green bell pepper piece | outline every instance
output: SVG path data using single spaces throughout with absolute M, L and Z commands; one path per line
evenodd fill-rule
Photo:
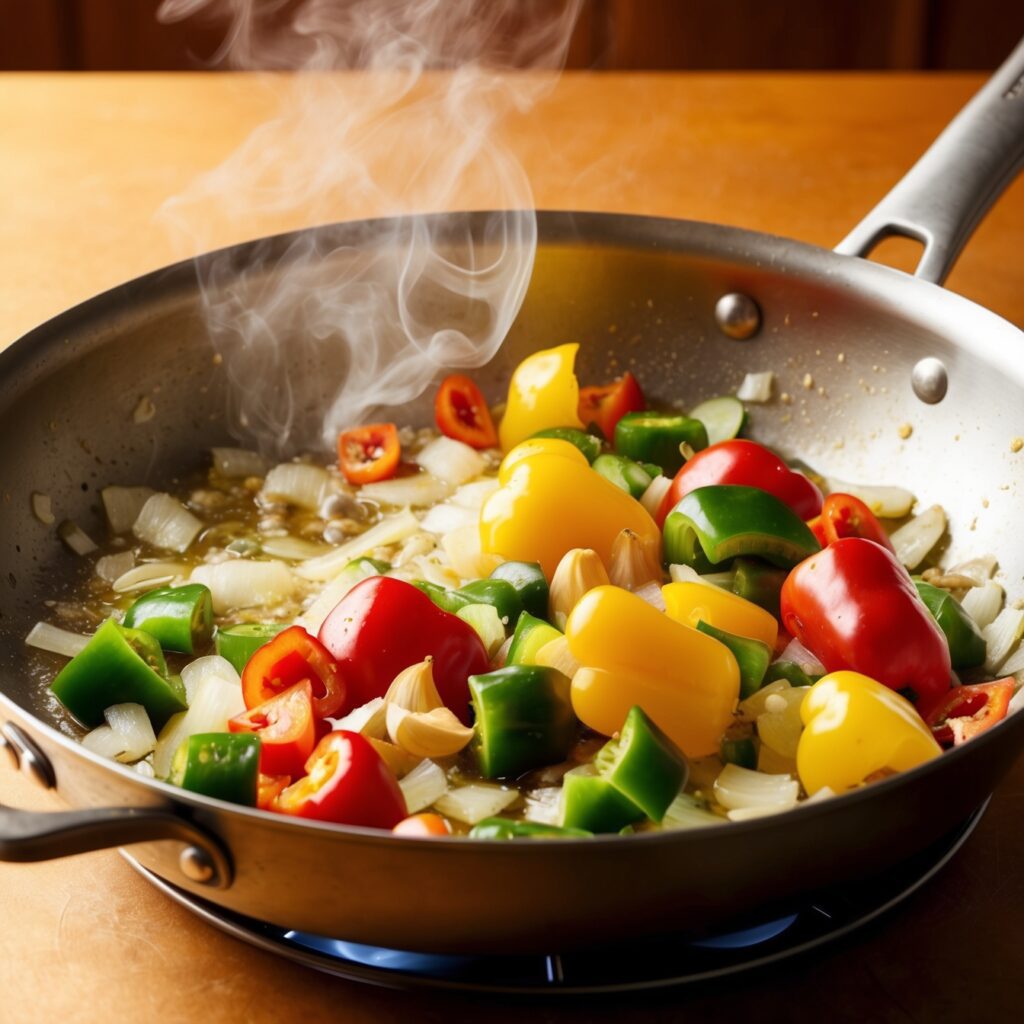
M 769 665 L 762 682 L 762 686 L 780 679 L 786 680 L 794 687 L 812 686 L 822 675 L 809 675 L 798 663 L 787 661 L 778 661 Z
M 475 732 L 471 745 L 483 778 L 515 777 L 527 770 L 559 762 L 566 758 L 576 739 L 576 721 L 570 701 L 570 679 L 550 667 L 516 664 L 485 674 L 470 676 L 468 681 L 475 718 Z
M 523 610 L 542 620 L 547 615 L 549 598 L 549 587 L 548 582 L 539 564 L 532 562 L 509 561 L 501 564 L 490 573 L 491 580 L 503 580 L 511 584 L 518 594 Z
M 688 772 L 687 760 L 677 746 L 636 704 L 627 715 L 618 740 L 609 740 L 598 753 L 594 763 L 598 773 L 638 807 L 652 821 L 659 822 L 685 783 Z
M 509 840 L 523 838 L 559 838 L 592 837 L 593 833 L 583 829 L 561 827 L 526 821 L 517 821 L 493 816 L 478 823 L 469 831 L 469 837 L 477 839 L 498 839 Z
M 708 438 L 704 423 L 680 414 L 667 414 L 651 411 L 629 412 L 621 417 L 615 427 L 614 447 L 617 453 L 628 457 L 638 462 L 652 462 L 660 465 L 665 476 L 674 476 L 684 464 L 684 458 L 680 451 L 680 445 L 686 442 L 695 452 L 708 447 Z
M 525 611 L 519 618 L 506 659 L 506 664 L 513 665 L 523 664 L 528 665 L 536 664 L 536 654 L 546 644 L 562 636 L 561 632 L 547 622 L 532 615 Z
M 639 463 L 623 455 L 602 454 L 592 464 L 593 470 L 635 498 L 640 498 L 649 486 L 653 478 Z
M 986 656 L 986 642 L 974 621 L 950 593 L 915 577 L 913 581 L 919 595 L 947 639 L 952 667 L 956 669 L 973 668 L 983 663 Z
M 144 706 L 156 731 L 174 714 L 187 709 L 183 685 L 167 678 L 167 668 L 159 642 L 147 632 L 123 627 L 111 618 L 99 628 L 82 651 L 68 662 L 49 688 L 71 714 L 89 728 L 103 724 L 105 709 L 115 704 L 134 703 Z
M 724 644 L 735 656 L 740 672 L 740 700 L 744 699 L 752 695 L 762 687 L 767 669 L 773 656 L 773 650 L 762 641 L 732 634 L 702 620 L 697 623 L 697 629 Z
M 593 833 L 614 833 L 644 818 L 644 812 L 630 799 L 606 778 L 600 775 L 594 765 L 590 764 L 572 769 L 563 776 L 562 821 L 564 827 L 585 829 Z
M 757 767 L 757 752 L 754 742 L 751 738 L 733 739 L 723 739 L 720 748 L 721 760 L 727 764 L 731 763 L 755 771 Z
M 219 629 L 215 637 L 215 647 L 216 653 L 230 662 L 240 675 L 254 653 L 286 628 L 286 624 L 270 623 L 243 623 L 223 629 Z
M 513 631 L 523 610 L 523 606 L 520 596 L 513 584 L 507 580 L 490 578 L 472 581 L 455 592 L 458 599 L 466 604 L 488 604 L 494 606 L 508 633 Z
M 541 430 L 530 436 L 537 438 L 554 438 L 568 442 L 578 449 L 587 459 L 592 464 L 601 452 L 601 439 L 576 428 L 566 427 L 555 427 Z
M 160 588 L 141 596 L 127 611 L 123 623 L 125 627 L 143 630 L 156 638 L 163 649 L 190 654 L 209 643 L 213 635 L 213 606 L 211 591 L 203 584 L 186 584 L 181 586 Z
M 756 488 L 736 485 L 714 485 L 696 489 L 685 495 L 668 515 L 664 525 L 665 558 L 671 564 L 690 564 L 699 572 L 709 566 L 719 565 L 737 555 L 755 555 L 785 569 L 790 569 L 805 558 L 819 551 L 820 545 L 811 530 L 789 507 L 768 492 Z
M 788 572 L 755 559 L 745 558 L 737 558 L 734 563 L 733 592 L 770 612 L 778 619 L 780 615 L 780 592 Z
M 261 741 L 258 735 L 251 733 L 207 733 L 192 735 L 181 744 L 172 762 L 170 781 L 184 789 L 237 804 L 255 806 L 257 799 L 260 750 Z

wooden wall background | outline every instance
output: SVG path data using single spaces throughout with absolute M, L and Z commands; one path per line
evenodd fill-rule
M 569 67 L 600 69 L 989 69 L 998 64 L 1024 32 L 1024 0 L 585 0 L 569 53 Z M 221 29 L 199 18 L 177 25 L 160 25 L 154 17 L 159 0 L 0 0 L 0 70 L 173 70 L 198 68 L 217 49 Z

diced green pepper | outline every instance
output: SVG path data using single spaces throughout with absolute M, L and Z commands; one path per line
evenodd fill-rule
M 788 681 L 794 687 L 812 686 L 822 675 L 809 675 L 798 663 L 787 661 L 778 661 L 769 665 L 763 681 L 762 686 L 781 679 Z
M 123 627 L 111 618 L 99 628 L 82 651 L 68 662 L 51 685 L 52 692 L 71 713 L 86 726 L 95 727 L 104 721 L 104 710 L 113 705 L 125 703 L 141 704 L 146 709 L 155 730 L 159 730 L 170 716 L 187 708 L 184 691 L 179 678 L 176 683 L 168 678 L 166 664 L 158 641 L 148 633 Z
M 562 809 L 562 822 L 565 827 L 585 829 L 594 833 L 614 833 L 644 818 L 644 812 L 605 777 L 599 775 L 594 765 L 590 764 L 569 770 L 563 778 Z
M 635 498 L 640 498 L 651 483 L 652 477 L 639 463 L 623 455 L 602 454 L 593 462 L 592 469 Z
M 231 663 L 239 675 L 254 653 L 280 632 L 286 628 L 285 624 L 269 623 L 243 623 L 217 631 L 215 639 L 215 651 Z
M 627 715 L 618 740 L 609 740 L 599 751 L 594 763 L 598 773 L 638 807 L 652 821 L 659 822 L 685 783 L 689 768 L 684 756 L 674 742 L 637 706 L 633 706 Z
M 489 604 L 495 608 L 507 631 L 512 632 L 523 610 L 523 606 L 519 594 L 513 584 L 507 580 L 490 578 L 472 581 L 455 592 L 458 599 L 466 604 Z
M 922 579 L 914 578 L 914 583 L 919 595 L 947 639 L 952 667 L 956 669 L 972 668 L 984 663 L 986 655 L 986 642 L 974 621 L 955 598 L 947 591 L 929 584 Z
M 759 690 L 763 684 L 765 674 L 773 655 L 772 649 L 762 641 L 729 633 L 701 620 L 697 625 L 698 630 L 711 636 L 728 647 L 735 657 L 740 671 L 740 700 L 745 699 Z
M 753 740 L 749 737 L 740 739 L 722 739 L 720 753 L 722 761 L 728 764 L 731 763 L 755 771 L 757 767 L 757 751 Z
M 257 799 L 261 738 L 253 733 L 206 733 L 192 735 L 181 744 L 173 759 L 170 780 L 180 787 L 196 793 L 247 806 L 255 806 Z
M 680 450 L 680 445 L 686 443 L 696 452 L 709 446 L 705 425 L 698 420 L 678 414 L 665 414 L 651 411 L 629 412 L 621 417 L 615 427 L 614 447 L 618 454 L 627 456 L 638 462 L 652 462 L 660 465 L 665 476 L 674 476 L 684 464 L 684 458 Z
M 789 507 L 768 492 L 752 487 L 733 485 L 713 485 L 696 489 L 685 495 L 668 515 L 664 525 L 665 558 L 670 563 L 689 565 L 700 571 L 740 555 L 755 555 L 787 570 L 821 548 L 811 530 Z
M 737 558 L 734 563 L 734 574 L 732 582 L 733 592 L 765 609 L 778 618 L 780 614 L 780 592 L 787 575 L 787 571 L 750 558 Z
M 586 457 L 588 462 L 593 463 L 601 451 L 601 439 L 576 428 L 564 427 L 553 427 L 536 432 L 532 437 L 541 438 L 553 438 L 566 441 L 578 449 Z
M 561 632 L 547 622 L 525 611 L 519 618 L 506 659 L 506 664 L 514 665 L 521 664 L 529 665 L 536 664 L 536 655 L 544 645 L 562 636 Z
M 544 618 L 547 614 L 549 595 L 549 587 L 548 582 L 539 564 L 534 562 L 509 561 L 501 564 L 494 569 L 489 577 L 493 580 L 503 580 L 511 584 L 515 589 L 521 602 L 523 610 L 539 618 Z
M 163 649 L 190 654 L 209 643 L 213 634 L 213 606 L 211 591 L 203 584 L 186 584 L 181 586 L 161 588 L 142 595 L 128 610 L 123 623 L 125 627 L 143 630 L 157 639 Z
M 482 776 L 486 778 L 512 777 L 530 769 L 556 763 L 566 758 L 576 738 L 576 721 L 570 701 L 570 680 L 555 669 L 542 666 L 516 664 L 485 674 L 470 676 L 468 681 L 475 718 L 475 730 L 472 746 Z
M 570 838 L 591 837 L 593 833 L 582 829 L 561 827 L 526 821 L 517 821 L 493 816 L 478 823 L 469 831 L 469 837 L 477 839 L 498 839 L 509 840 L 523 838 Z

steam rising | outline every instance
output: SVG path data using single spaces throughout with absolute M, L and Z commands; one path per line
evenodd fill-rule
M 239 435 L 254 439 L 264 451 L 281 454 L 332 445 L 340 429 L 367 420 L 378 406 L 403 404 L 421 395 L 441 369 L 470 368 L 486 364 L 500 345 L 522 302 L 532 269 L 537 233 L 530 185 L 521 166 L 499 138 L 497 129 L 507 113 L 527 111 L 553 82 L 554 74 L 522 74 L 520 69 L 559 69 L 581 0 L 308 0 L 288 3 L 251 0 L 164 0 L 158 16 L 174 21 L 208 8 L 229 18 L 229 29 L 218 57 L 239 68 L 296 69 L 306 73 L 275 83 L 285 89 L 278 115 L 255 130 L 239 149 L 164 207 L 162 216 L 192 254 L 209 249 L 217 221 L 225 221 L 235 237 L 245 237 L 253 219 L 289 226 L 330 223 L 352 208 L 408 217 L 352 230 L 304 233 L 284 243 L 260 243 L 256 261 L 243 267 L 224 253 L 197 261 L 208 328 L 230 379 L 231 420 Z M 492 214 L 423 216 L 423 212 L 462 209 L 465 191 L 486 195 Z

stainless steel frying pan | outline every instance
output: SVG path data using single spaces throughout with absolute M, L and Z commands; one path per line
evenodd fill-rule
M 29 511 L 32 491 L 50 493 L 56 507 L 89 530 L 101 531 L 97 489 L 109 483 L 160 483 L 199 464 L 205 448 L 228 441 L 224 371 L 212 366 L 193 265 L 181 264 L 107 292 L 41 326 L 0 355 L 0 533 L 6 546 L 0 600 L 0 760 L 15 763 L 78 810 L 44 815 L 0 808 L 0 860 L 31 861 L 124 844 L 157 875 L 227 907 L 283 926 L 405 949 L 448 951 L 534 951 L 599 942 L 609 922 L 626 920 L 638 932 L 720 925 L 753 908 L 782 903 L 816 887 L 880 871 L 929 844 L 976 809 L 1013 762 L 1024 739 L 1024 714 L 914 771 L 843 797 L 801 807 L 783 816 L 687 832 L 535 843 L 402 840 L 368 830 L 303 823 L 189 794 L 92 755 L 77 743 L 26 655 L 23 638 L 57 588 L 85 569 Z M 1024 52 L 1022 45 L 891 194 L 832 252 L 785 239 L 702 223 L 576 213 L 541 213 L 536 268 L 524 306 L 503 348 L 477 378 L 496 399 L 514 366 L 527 352 L 571 338 L 582 340 L 580 375 L 591 381 L 628 366 L 653 398 L 685 404 L 734 389 L 747 371 L 772 369 L 788 397 L 751 410 L 753 436 L 842 479 L 907 485 L 926 504 L 940 501 L 951 515 L 948 560 L 996 552 L 1011 601 L 1021 596 L 1024 564 L 1019 511 L 1024 485 L 1024 453 L 1011 452 L 1011 440 L 1024 432 L 1024 337 L 1016 327 L 939 286 L 974 225 L 1024 161 Z M 391 237 L 390 222 L 361 222 L 306 232 L 339 266 Z M 285 269 L 278 262 L 290 249 L 291 235 L 236 247 L 229 258 L 253 285 Z M 893 232 L 919 239 L 925 250 L 915 278 L 859 258 Z M 456 256 L 469 231 L 481 235 L 485 214 L 438 221 Z M 159 386 L 155 417 L 140 425 L 131 417 L 138 398 Z M 429 421 L 426 400 L 395 413 L 403 422 Z

